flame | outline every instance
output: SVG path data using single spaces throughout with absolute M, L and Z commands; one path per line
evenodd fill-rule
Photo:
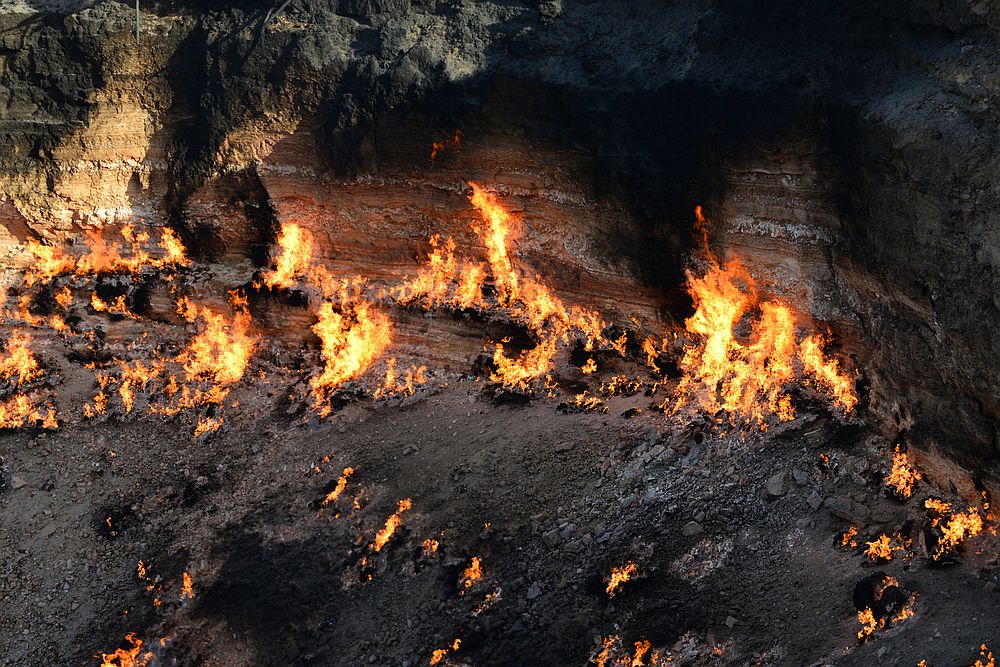
M 312 234 L 295 223 L 283 223 L 278 235 L 277 242 L 279 252 L 275 259 L 276 268 L 263 274 L 264 283 L 270 288 L 291 288 L 295 286 L 297 276 L 307 275 L 312 266 L 313 242 Z
M 653 647 L 648 640 L 642 639 L 634 643 L 634 651 L 629 651 L 618 634 L 602 638 L 602 644 L 598 652 L 593 655 L 591 659 L 597 667 L 638 667 L 661 665 L 659 651 Z
M 378 399 L 394 396 L 413 396 L 416 391 L 415 387 L 424 384 L 427 380 L 426 373 L 428 368 L 423 365 L 418 367 L 412 366 L 406 370 L 405 377 L 396 377 L 396 360 L 393 356 L 387 361 L 385 378 L 381 385 L 376 388 L 373 393 L 373 398 Z
M 914 484 L 921 479 L 921 475 L 913 467 L 909 465 L 907 454 L 901 450 L 900 446 L 896 445 L 892 460 L 892 469 L 890 475 L 886 478 L 885 482 L 887 486 L 895 491 L 901 497 L 911 497 Z
M 855 526 L 851 526 L 840 535 L 840 546 L 850 548 L 852 549 L 858 546 L 854 538 L 858 535 L 858 528 Z
M 432 165 L 438 156 L 448 147 L 458 148 L 460 144 L 462 133 L 460 130 L 456 129 L 454 135 L 439 142 L 438 141 L 432 142 L 432 149 L 430 158 Z
M 887 618 L 876 619 L 873 611 L 869 606 L 856 613 L 861 627 L 857 634 L 858 639 L 863 642 L 868 640 L 877 630 L 884 629 L 889 623 L 898 623 L 914 616 L 913 605 L 916 597 L 911 595 L 904 605 L 891 617 Z M 874 600 L 879 601 L 887 588 L 891 586 L 900 587 L 899 582 L 894 577 L 886 575 L 874 591 Z
M 829 391 L 835 404 L 848 413 L 858 404 L 851 379 L 840 372 L 838 361 L 824 358 L 821 337 L 811 334 L 796 344 L 795 330 L 798 318 L 789 307 L 779 302 L 762 300 L 752 277 L 737 259 L 724 268 L 706 247 L 708 268 L 702 276 L 688 270 L 688 290 L 694 302 L 695 312 L 685 323 L 687 333 L 701 340 L 698 344 L 687 347 L 679 365 L 685 374 L 677 388 L 674 412 L 690 402 L 696 402 L 706 411 L 715 412 L 721 409 L 740 416 L 762 428 L 766 428 L 768 416 L 774 415 L 779 421 L 789 421 L 795 414 L 786 388 L 797 378 L 796 365 L 819 386 Z M 749 343 L 741 343 L 736 333 L 742 322 L 750 318 L 751 333 Z M 701 226 L 706 223 L 698 209 L 695 214 Z M 654 348 L 651 344 L 645 348 L 651 360 Z
M 637 567 L 632 561 L 628 561 L 624 566 L 612 566 L 609 577 L 605 580 L 607 581 L 606 592 L 608 596 L 613 598 L 621 587 L 637 573 Z
M 0 359 L 0 380 L 16 380 L 16 385 L 19 387 L 41 376 L 42 372 L 37 360 L 31 350 L 31 335 L 19 330 L 13 330 L 6 344 L 6 352 Z
M 182 574 L 182 588 L 180 597 L 181 601 L 193 599 L 195 596 L 193 588 L 193 581 L 191 575 L 186 570 Z
M 979 657 L 972 667 L 995 667 L 994 657 L 985 644 L 980 645 L 980 655 Z
M 118 230 L 121 238 L 110 241 L 98 232 L 88 233 L 86 240 L 87 251 L 78 258 L 66 253 L 61 249 L 30 240 L 25 242 L 26 250 L 34 257 L 22 280 L 26 287 L 50 282 L 60 275 L 73 275 L 77 277 L 110 273 L 138 273 L 147 269 L 157 270 L 168 267 L 185 265 L 189 263 L 183 244 L 171 229 L 162 229 L 158 243 L 151 243 L 150 233 L 143 231 L 137 232 L 134 227 L 127 225 Z
M 483 572 L 481 560 L 478 556 L 474 556 L 464 571 L 459 581 L 462 591 L 462 595 L 466 591 L 470 589 L 483 578 Z
M 390 344 L 390 324 L 387 316 L 371 307 L 367 302 L 357 302 L 342 306 L 342 312 L 335 312 L 330 302 L 324 302 L 320 308 L 317 322 L 312 329 L 321 340 L 324 365 L 322 373 L 311 380 L 314 407 L 325 417 L 331 410 L 327 400 L 340 385 L 361 375 L 381 354 Z
M 449 652 L 453 652 L 459 650 L 461 643 L 461 638 L 455 638 L 449 647 L 444 649 L 437 649 L 433 651 L 428 664 L 432 666 L 438 665 Z
M 440 545 L 439 539 L 428 538 L 423 541 L 422 546 L 423 556 L 428 557 L 437 553 Z
M 887 534 L 882 534 L 875 540 L 871 542 L 866 542 L 867 546 L 866 553 L 867 557 L 872 560 L 891 560 L 894 552 L 900 552 L 906 555 L 912 541 L 898 534 L 891 536 Z
M 325 507 L 337 500 L 343 493 L 346 487 L 349 477 L 354 473 L 354 469 L 348 466 L 344 468 L 342 473 L 333 489 L 326 495 L 321 503 L 321 507 Z
M 389 516 L 385 523 L 384 527 L 378 531 L 373 542 L 372 541 L 371 547 L 375 552 L 379 552 L 389 541 L 395 532 L 402 523 L 402 514 L 412 508 L 412 501 L 408 498 L 398 501 L 396 512 Z
M 949 503 L 933 498 L 925 500 L 925 507 L 937 515 L 931 518 L 931 525 L 939 529 L 942 534 L 935 549 L 931 555 L 933 560 L 938 560 L 944 556 L 954 553 L 966 538 L 975 536 L 982 532 L 984 525 L 984 516 L 978 508 L 973 507 L 964 512 L 953 512 L 952 507 Z
M 154 657 L 153 652 L 147 652 L 142 654 L 143 641 L 133 631 L 126 635 L 125 640 L 131 644 L 130 648 L 117 648 L 114 653 L 106 654 L 101 652 L 100 656 L 102 663 L 100 667 L 146 667 Z

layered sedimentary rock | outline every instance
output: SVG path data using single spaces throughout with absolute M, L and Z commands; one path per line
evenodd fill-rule
M 17 2 L 4 7 L 0 171 L 0 246 L 10 281 L 28 237 L 60 243 L 91 226 L 132 222 L 174 226 L 197 257 L 212 267 L 211 290 L 245 284 L 264 263 L 278 223 L 294 220 L 322 235 L 325 263 L 336 272 L 388 283 L 414 269 L 434 232 L 454 237 L 472 255 L 479 254 L 464 180 L 493 182 L 524 221 L 517 251 L 572 303 L 584 303 L 621 322 L 635 314 L 648 327 L 684 318 L 688 304 L 677 296 L 692 240 L 692 209 L 701 203 L 715 223 L 711 237 L 720 254 L 741 258 L 759 280 L 826 322 L 866 375 L 868 415 L 892 435 L 905 436 L 926 453 L 942 452 L 970 470 L 995 474 L 998 420 L 997 267 L 1000 229 L 995 185 L 997 67 L 994 7 L 981 1 L 948 8 L 915 1 L 883 11 L 861 2 L 830 8 L 820 3 L 772 3 L 765 12 L 750 3 L 718 7 L 711 3 L 463 3 L 399 2 L 292 2 L 275 16 L 270 3 L 159 3 L 143 6 L 136 45 L 134 10 L 121 3 Z M 442 360 L 458 363 L 482 343 L 434 345 Z M 261 319 L 278 332 L 297 317 L 292 309 Z M 402 335 L 419 352 L 423 327 L 416 316 Z M 462 329 L 451 327 L 448 340 L 461 341 Z

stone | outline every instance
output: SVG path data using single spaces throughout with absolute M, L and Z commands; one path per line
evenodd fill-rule
M 16 475 L 12 477 L 10 484 L 13 490 L 17 490 L 27 485 L 27 483 L 24 479 Z
M 819 509 L 823 502 L 823 500 L 819 493 L 814 489 L 809 495 L 806 500 L 807 503 L 812 510 L 815 511 Z
M 695 521 L 690 521 L 681 528 L 681 532 L 683 536 L 689 537 L 697 535 L 703 532 L 703 529 L 701 525 Z
M 771 476 L 768 480 L 766 486 L 766 496 L 770 499 L 777 499 L 783 497 L 787 492 L 786 475 L 785 471 Z
M 555 445 L 555 451 L 559 453 L 563 453 L 571 451 L 575 447 L 575 443 L 571 441 L 564 441 Z
M 557 546 L 560 542 L 560 532 L 558 528 L 549 531 L 543 534 L 542 539 L 546 546 L 553 548 Z
M 861 504 L 846 496 L 840 496 L 836 497 L 828 497 L 823 504 L 833 516 L 849 521 L 855 525 L 862 526 L 866 523 L 868 516 L 868 508 Z
M 539 597 L 542 591 L 538 585 L 534 584 L 528 588 L 526 596 L 528 600 L 533 600 Z
M 738 623 L 738 619 L 732 616 L 728 616 L 725 620 L 725 624 L 730 630 Z
M 807 483 L 809 478 L 809 474 L 805 471 L 798 469 L 794 469 L 792 472 L 792 476 L 794 480 L 797 485 L 802 486 Z

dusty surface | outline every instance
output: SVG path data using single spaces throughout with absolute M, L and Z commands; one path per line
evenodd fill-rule
M 240 418 L 210 440 L 193 442 L 174 424 L 143 421 L 78 427 L 49 434 L 4 435 L 3 543 L 13 547 L 2 568 L 4 664 L 97 664 L 90 656 L 122 645 L 125 632 L 135 631 L 149 643 L 168 637 L 156 664 L 279 665 L 426 664 L 431 652 L 462 636 L 455 660 L 470 665 L 586 665 L 596 637 L 619 633 L 629 642 L 643 637 L 691 664 L 874 664 L 877 651 L 885 664 L 969 665 L 979 643 L 998 636 L 994 538 L 975 540 L 955 567 L 931 569 L 922 558 L 880 566 L 917 593 L 916 615 L 860 647 L 851 595 L 856 582 L 871 571 L 864 555 L 834 547 L 836 532 L 848 524 L 809 504 L 808 498 L 851 495 L 869 507 L 861 536 L 896 529 L 931 488 L 923 484 L 905 507 L 881 496 L 879 479 L 887 447 L 879 439 L 810 410 L 768 436 L 694 435 L 705 423 L 682 429 L 655 412 L 628 419 L 619 414 L 629 406 L 648 407 L 649 397 L 613 398 L 608 414 L 563 414 L 554 398 L 520 406 L 497 405 L 483 396 L 482 382 L 459 378 L 398 405 L 351 404 L 327 424 L 308 427 L 272 408 Z M 363 569 L 358 560 L 399 499 L 409 497 L 414 506 L 388 548 Z M 609 601 L 600 578 L 631 559 L 640 575 Z M 317 505 L 346 465 L 356 469 L 341 501 L 318 517 Z M 485 579 L 460 596 L 457 580 L 473 555 L 482 558 Z M 768 501 L 764 487 L 775 473 L 786 474 L 785 495 Z M 140 559 L 159 580 L 156 593 L 147 593 L 135 570 Z M 193 577 L 195 598 L 180 603 L 181 572 Z M 438 555 L 421 557 L 421 542 L 432 536 L 441 541 Z M 476 617 L 474 609 L 494 589 L 500 599 Z M 693 520 L 703 532 L 687 536 L 681 529 Z M 114 537 L 103 525 L 112 516 Z

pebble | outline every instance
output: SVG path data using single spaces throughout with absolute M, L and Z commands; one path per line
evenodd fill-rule
M 540 587 L 534 584 L 528 589 L 526 596 L 527 600 L 533 600 L 541 595 L 541 591 Z
M 766 494 L 769 499 L 776 499 L 782 497 L 787 493 L 786 478 L 786 472 L 782 472 L 771 476 L 768 480 L 766 486 Z
M 27 485 L 27 482 L 22 478 L 18 476 L 13 476 L 11 480 L 11 488 L 15 490 L 22 488 Z

